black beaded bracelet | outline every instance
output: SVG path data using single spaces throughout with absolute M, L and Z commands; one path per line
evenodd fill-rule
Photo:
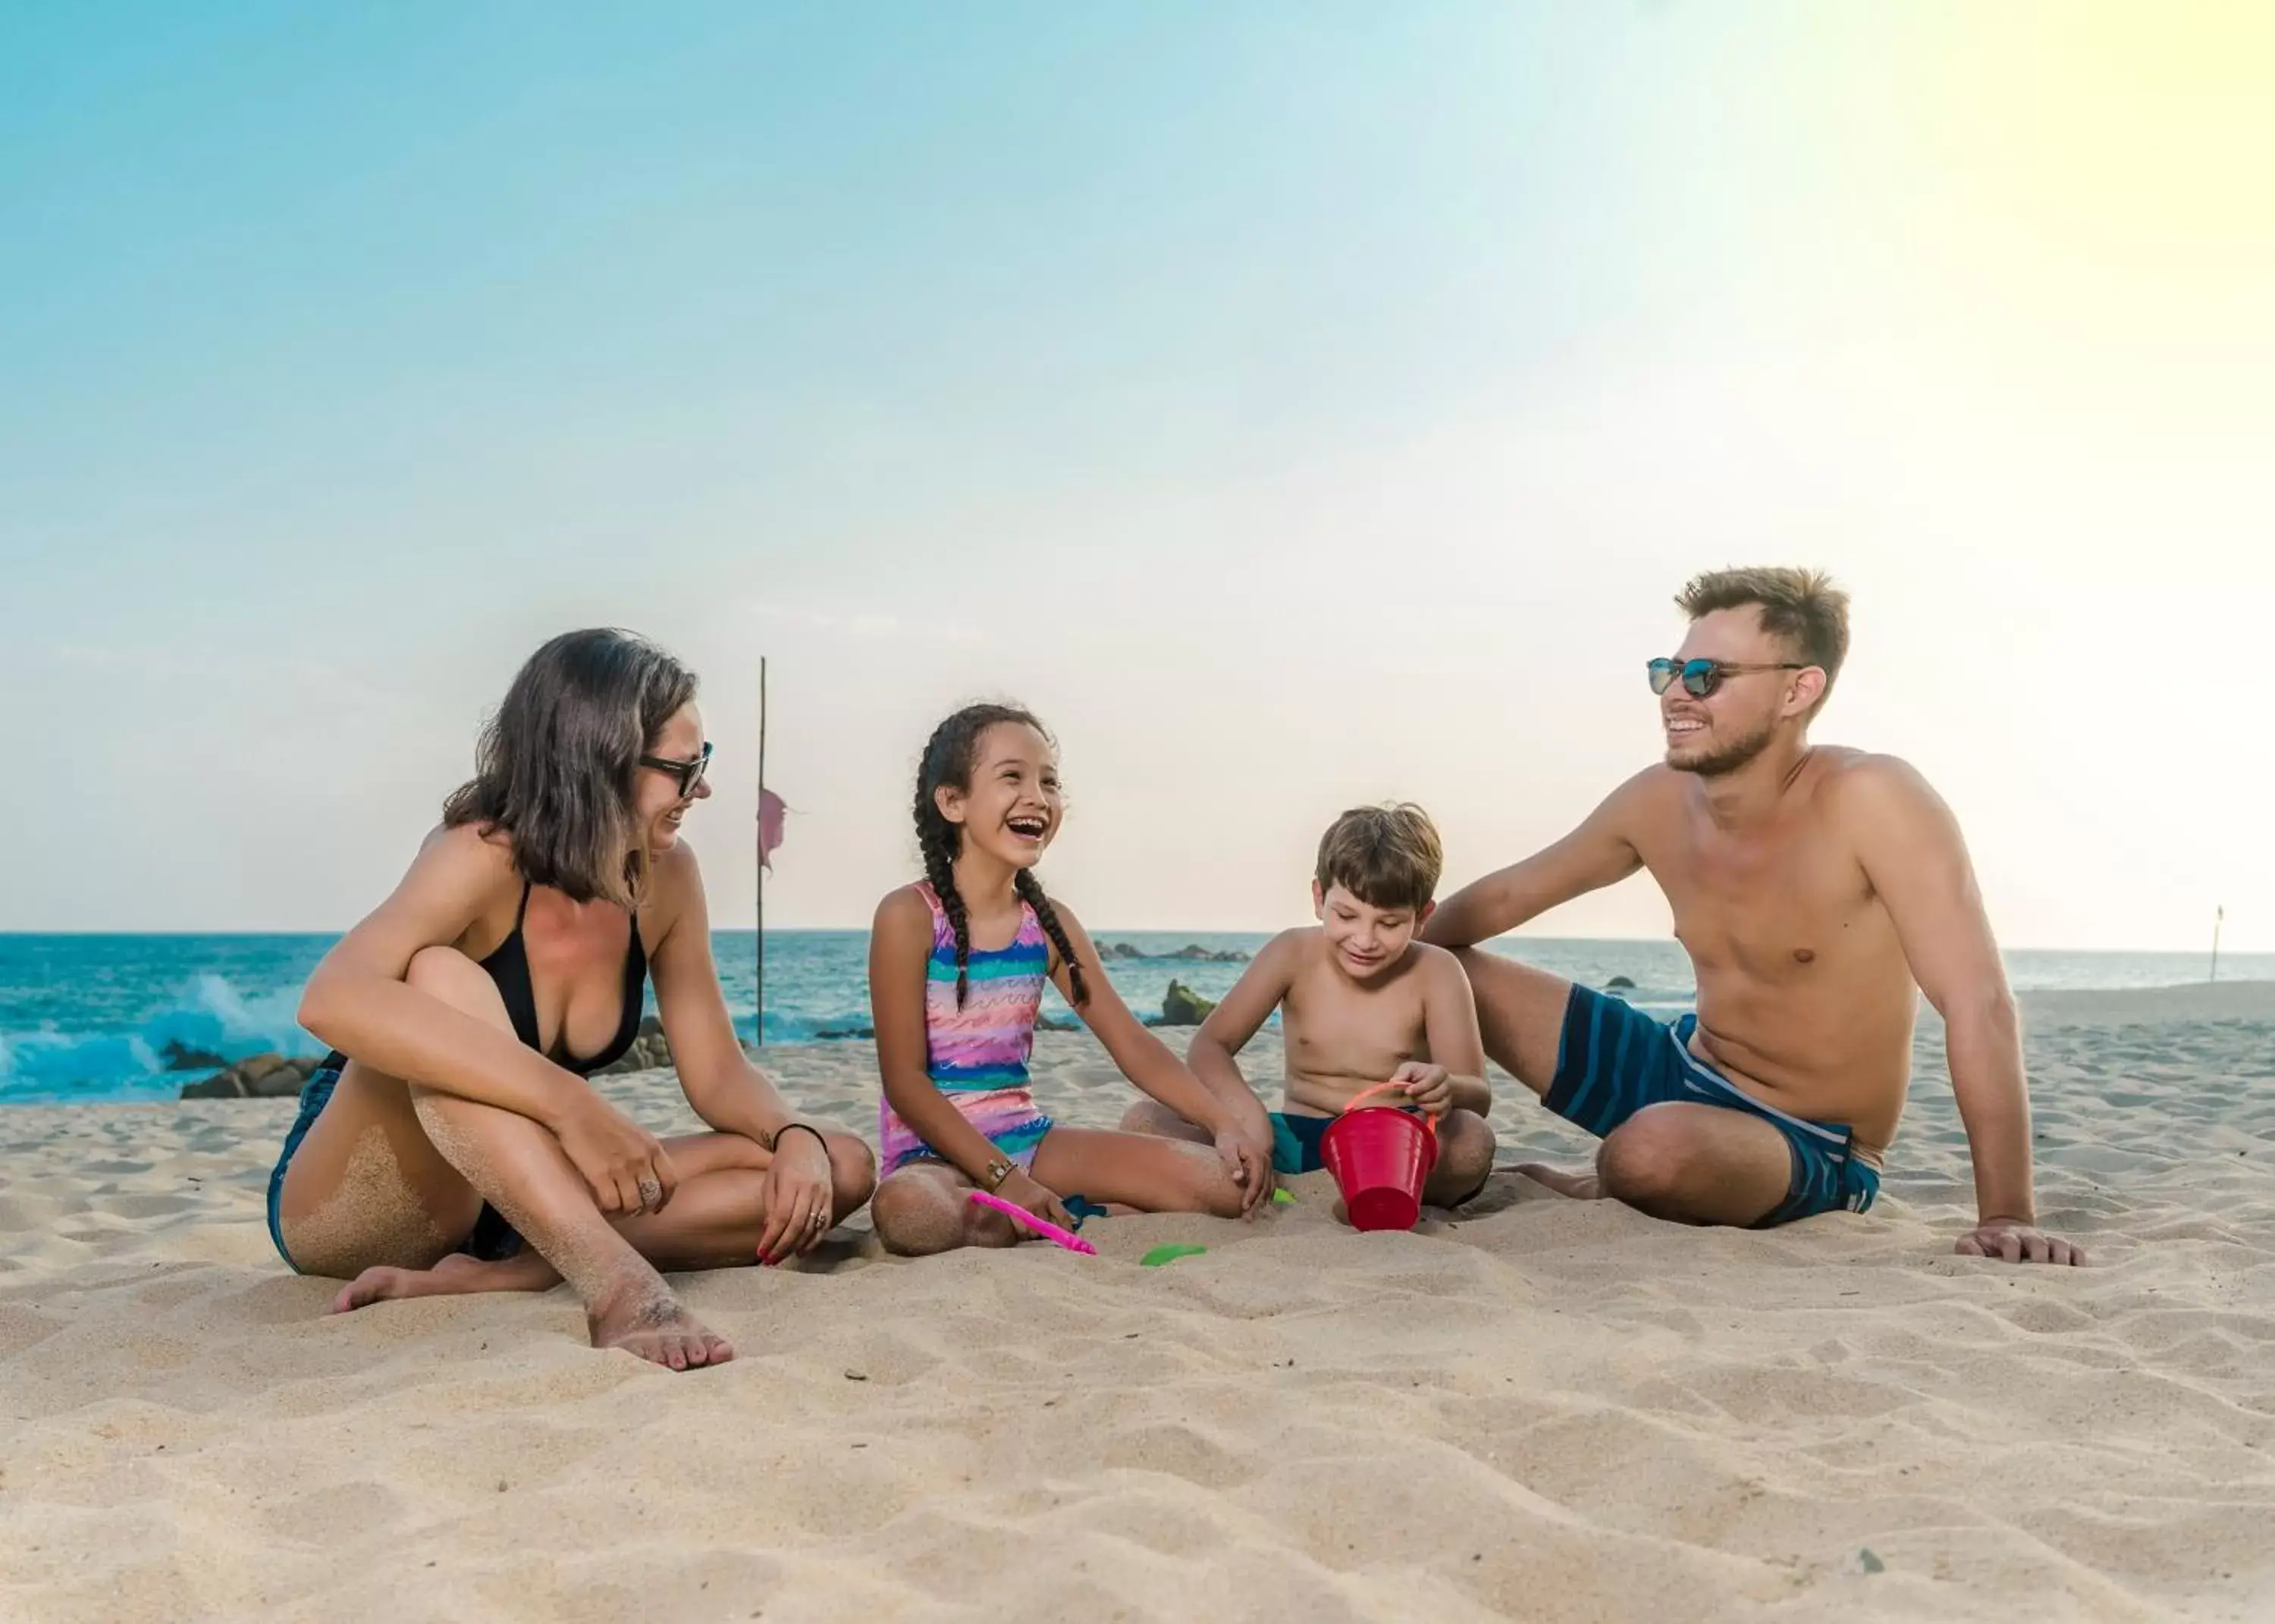
M 783 1135 L 794 1129 L 805 1131 L 812 1136 L 828 1154 L 828 1140 L 818 1129 L 800 1122 L 790 1122 L 774 1132 L 770 1151 L 778 1150 L 781 1138 Z

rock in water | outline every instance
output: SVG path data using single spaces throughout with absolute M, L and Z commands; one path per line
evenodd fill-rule
M 1166 953 L 1151 953 L 1127 940 L 1098 945 L 1100 958 L 1107 960 L 1143 960 L 1206 963 L 1246 963 L 1251 956 L 1238 949 L 1211 950 L 1193 942 Z
M 1623 975 L 1614 975 L 1605 985 L 1605 991 L 1614 992 L 1634 990 L 1636 983 Z
M 226 1056 L 208 1050 L 187 1046 L 175 1039 L 168 1039 L 162 1047 L 162 1054 L 164 1070 L 208 1070 L 230 1065 Z
M 1164 993 L 1160 1024 L 1172 1026 L 1198 1025 L 1216 1006 L 1214 1001 L 1205 1000 L 1174 978 Z
M 658 1016 L 647 1016 L 640 1023 L 638 1034 L 629 1050 L 620 1059 L 591 1075 L 610 1076 L 671 1067 L 674 1062 Z
M 180 1099 L 253 1098 L 296 1098 L 318 1063 L 314 1059 L 291 1059 L 268 1052 L 243 1060 L 200 1081 L 183 1085 Z

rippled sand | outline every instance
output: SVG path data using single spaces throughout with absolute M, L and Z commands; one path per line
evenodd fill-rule
M 1337 1225 L 1324 1175 L 1257 1225 L 1153 1217 L 1094 1223 L 1099 1260 L 1038 1249 L 901 1264 L 849 1227 L 813 1267 L 688 1278 L 689 1301 L 742 1350 L 731 1366 L 680 1378 L 589 1348 L 568 1295 L 409 1302 L 333 1318 L 328 1283 L 291 1276 L 269 1252 L 261 1197 L 287 1103 L 0 1110 L 0 1619 L 2275 1619 L 2275 986 L 2028 998 L 2044 1219 L 2094 1249 L 2090 1270 L 2032 1272 L 1949 1257 L 1972 1187 L 1934 1031 L 1878 1209 L 1765 1235 L 1682 1231 L 1606 1204 L 1571 1205 L 1504 1173 L 1473 1207 L 1409 1235 L 1357 1237 Z M 850 1043 L 767 1055 L 803 1107 L 874 1130 L 871 1052 Z M 1044 1036 L 1039 1089 L 1064 1119 L 1106 1125 L 1132 1097 L 1087 1038 Z M 1512 1091 L 1496 1112 L 1507 1159 L 1584 1155 L 1585 1144 Z M 609 1091 L 660 1129 L 690 1122 L 667 1073 L 610 1084 Z M 1165 1239 L 1205 1243 L 1207 1255 L 1145 1269 L 1137 1258 Z

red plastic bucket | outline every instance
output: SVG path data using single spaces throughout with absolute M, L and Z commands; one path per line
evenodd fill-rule
M 1351 1226 L 1357 1230 L 1410 1230 L 1418 1220 L 1422 1190 L 1437 1159 L 1435 1122 L 1386 1106 L 1355 1108 L 1360 1099 L 1395 1086 L 1385 1084 L 1357 1094 L 1320 1138 L 1322 1158 L 1339 1187 Z

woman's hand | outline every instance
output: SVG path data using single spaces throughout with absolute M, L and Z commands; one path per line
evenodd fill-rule
M 760 1263 L 771 1265 L 809 1251 L 827 1235 L 834 1221 L 834 1176 L 828 1146 L 819 1132 L 800 1127 L 786 1127 L 776 1133 L 771 1161 L 764 1175 L 760 1203 L 766 1220 L 756 1251 Z
M 1023 1171 L 1016 1169 L 994 1193 L 1033 1216 L 1070 1231 L 1076 1227 L 1076 1221 L 1055 1193 Z M 1033 1232 L 1023 1230 L 1021 1239 L 1032 1238 Z
M 675 1190 L 679 1178 L 661 1141 L 587 1089 L 555 1129 L 562 1148 L 591 1191 L 601 1212 L 614 1216 L 661 1211 Z

